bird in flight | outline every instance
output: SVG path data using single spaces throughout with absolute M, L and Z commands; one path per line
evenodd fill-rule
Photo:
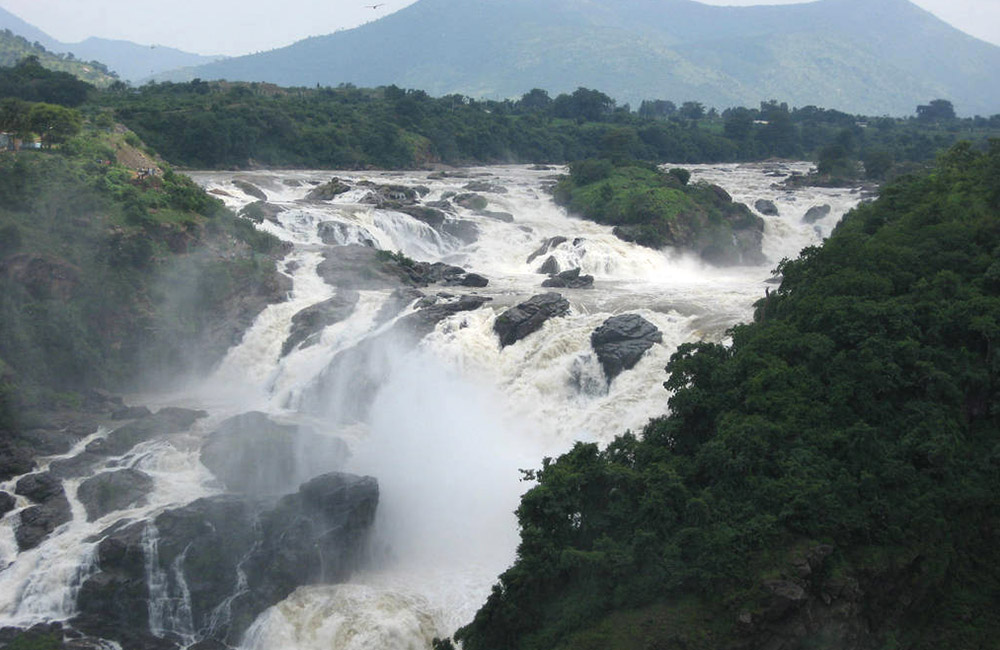
M 377 3 L 379 4 L 369 5 L 365 5 L 366 8 L 371 8 L 369 9 L 377 10 L 379 7 L 384 6 L 385 3 Z

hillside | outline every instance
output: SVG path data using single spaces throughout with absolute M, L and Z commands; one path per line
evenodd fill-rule
M 394 84 L 440 94 L 459 93 L 475 97 L 501 98 L 517 96 L 536 86 L 560 93 L 582 86 L 602 89 L 620 102 L 636 103 L 643 99 L 698 100 L 713 106 L 750 105 L 773 98 L 801 106 L 810 104 L 867 114 L 911 114 L 918 103 L 935 96 L 952 100 L 960 114 L 991 114 L 1000 110 L 1000 89 L 993 78 L 1000 67 L 1000 48 L 967 36 L 905 0 L 826 0 L 800 5 L 736 7 L 710 6 L 687 0 L 545 0 L 543 9 L 529 0 L 482 0 L 473 4 L 456 0 L 422 0 L 396 13 L 349 31 L 307 39 L 282 49 L 223 61 L 161 76 L 163 80 L 218 79 L 264 81 L 293 86 L 353 84 L 367 86 Z
M 984 154 L 959 144 L 925 178 L 909 177 L 886 188 L 879 199 L 848 214 L 824 245 L 806 249 L 798 260 L 782 262 L 783 283 L 757 303 L 755 323 L 733 327 L 730 344 L 682 344 L 667 366 L 670 414 L 649 423 L 639 437 L 628 433 L 604 448 L 584 443 L 526 476 L 539 483 L 525 494 L 517 511 L 522 535 L 516 564 L 504 574 L 473 622 L 458 632 L 466 650 L 680 648 L 695 650 L 782 648 L 942 650 L 995 647 L 1000 625 L 996 601 L 1000 588 L 1000 557 L 995 541 L 1000 519 L 1000 374 L 996 346 L 1000 316 L 1000 141 Z
M 164 71 L 213 62 L 224 58 L 217 56 L 204 56 L 162 46 L 141 45 L 127 41 L 96 38 L 92 37 L 78 43 L 64 43 L 55 39 L 11 13 L 0 7 L 0 30 L 6 29 L 23 38 L 31 44 L 37 43 L 57 59 L 70 63 L 75 61 L 99 61 L 123 80 L 136 83 L 147 77 Z M 65 67 L 51 67 L 58 70 L 73 71 Z M 82 77 L 86 81 L 102 85 L 97 81 Z M 42 64 L 50 68 L 44 59 Z
M 26 58 L 35 56 L 43 67 L 49 70 L 69 73 L 81 80 L 99 87 L 109 86 L 116 79 L 102 63 L 94 61 L 87 62 L 50 52 L 45 47 L 30 42 L 23 37 L 14 34 L 8 29 L 0 30 L 0 67 L 13 67 Z

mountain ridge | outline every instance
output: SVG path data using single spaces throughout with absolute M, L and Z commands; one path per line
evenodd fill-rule
M 625 0 L 548 0 L 544 10 L 526 0 L 463 2 L 448 0 L 420 0 L 404 9 L 354 29 L 308 38 L 286 47 L 157 76 L 157 80 L 217 79 L 270 82 L 296 86 L 352 84 L 363 86 L 396 84 L 442 95 L 456 93 L 493 99 L 518 96 L 535 86 L 562 93 L 583 86 L 598 88 L 625 103 L 657 98 L 696 100 L 721 108 L 775 98 L 796 105 L 818 105 L 867 114 L 911 114 L 917 104 L 939 96 L 951 100 L 962 114 L 1000 112 L 1000 89 L 994 89 L 993 72 L 1000 68 L 1000 48 L 963 33 L 906 0 L 820 0 L 803 4 L 736 7 L 706 5 L 690 0 Z

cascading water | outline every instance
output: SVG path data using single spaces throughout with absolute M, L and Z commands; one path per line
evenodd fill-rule
M 703 338 L 721 340 L 730 325 L 749 318 L 775 263 L 822 239 L 859 197 L 843 189 L 786 190 L 773 186 L 777 175 L 806 170 L 805 164 L 694 166 L 692 179 L 716 183 L 750 206 L 759 198 L 775 202 L 779 216 L 765 217 L 764 252 L 773 263 L 762 267 L 710 268 L 687 254 L 646 249 L 616 239 L 608 227 L 569 217 L 548 198 L 543 188 L 553 172 L 521 167 L 481 168 L 450 176 L 421 173 L 338 173 L 351 189 L 327 200 L 306 200 L 308 192 L 331 178 L 330 172 L 195 173 L 195 180 L 238 210 L 257 200 L 231 181 L 244 180 L 262 190 L 277 213 L 259 226 L 294 245 L 281 267 L 294 283 L 288 301 L 268 307 L 208 379 L 168 395 L 143 396 L 143 403 L 206 409 L 210 417 L 169 440 L 153 440 L 96 465 L 90 473 L 131 466 L 152 475 L 155 487 L 145 502 L 87 522 L 70 481 L 66 482 L 74 517 L 35 549 L 17 554 L 10 515 L 0 521 L 0 551 L 9 565 L 0 574 L 0 623 L 22 625 L 71 617 L 73 589 L 94 563 L 94 536 L 118 520 L 146 521 L 150 624 L 159 635 L 171 633 L 190 643 L 206 632 L 193 624 L 180 554 L 166 570 L 158 564 L 153 515 L 222 489 L 198 458 L 203 439 L 222 419 L 252 410 L 344 440 L 352 452 L 346 470 L 377 477 L 381 493 L 368 567 L 348 584 L 303 587 L 259 616 L 243 637 L 243 649 L 427 649 L 433 636 L 446 636 L 471 618 L 500 572 L 512 562 L 518 537 L 513 511 L 523 489 L 518 468 L 537 467 L 542 457 L 565 451 L 574 440 L 605 441 L 667 410 L 663 368 L 678 344 Z M 491 299 L 484 307 L 447 316 L 417 344 L 399 340 L 396 325 L 415 309 L 411 304 L 389 309 L 397 297 L 385 286 L 320 278 L 324 255 L 335 257 L 343 244 L 361 244 L 423 260 L 458 265 L 489 278 L 487 288 L 429 287 L 424 293 L 475 294 Z M 558 290 L 570 301 L 570 312 L 504 349 L 492 329 L 499 313 L 545 290 L 537 268 L 550 254 L 563 269 L 576 268 L 595 277 L 594 288 Z M 607 382 L 590 343 L 590 334 L 612 315 L 638 313 L 663 334 L 633 368 Z M 437 204 L 464 192 L 470 180 L 485 180 L 506 192 L 483 192 L 488 210 L 456 208 L 440 222 L 420 219 L 371 199 L 380 186 L 405 186 L 421 193 L 418 205 Z M 285 350 L 297 313 L 339 298 L 352 307 L 297 345 Z M 225 626 L 232 605 L 248 588 L 241 564 L 233 594 L 213 612 L 207 627 Z M 813 223 L 802 222 L 808 208 L 828 204 L 831 212 Z M 527 259 L 544 241 L 566 238 L 530 264 Z M 41 601 L 37 593 L 59 589 L 58 603 Z M 43 561 L 52 567 L 71 566 L 76 571 L 52 569 L 41 579 L 38 567 Z M 302 466 L 323 464 L 299 449 Z

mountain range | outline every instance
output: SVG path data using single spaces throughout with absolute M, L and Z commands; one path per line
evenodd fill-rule
M 960 115 L 1000 113 L 1000 47 L 975 39 L 906 0 L 820 0 L 803 4 L 737 7 L 705 5 L 691 0 L 421 0 L 397 12 L 353 29 L 304 40 L 276 50 L 214 62 L 158 76 L 160 80 L 220 79 L 271 82 L 288 86 L 355 84 L 361 86 L 396 85 L 440 95 L 454 93 L 487 98 L 516 97 L 536 86 L 552 93 L 571 91 L 580 86 L 599 89 L 622 103 L 648 99 L 695 100 L 720 108 L 775 99 L 799 106 L 814 105 L 867 114 L 911 115 L 917 105 L 938 97 L 952 101 Z
M 0 8 L 0 30 L 7 29 L 31 42 L 39 44 L 52 53 L 72 53 L 76 59 L 84 61 L 99 61 L 116 73 L 122 80 L 137 82 L 161 72 L 191 66 L 195 66 L 220 60 L 225 57 L 199 55 L 168 47 L 156 45 L 142 45 L 127 41 L 92 37 L 78 43 L 62 43 L 10 12 Z

